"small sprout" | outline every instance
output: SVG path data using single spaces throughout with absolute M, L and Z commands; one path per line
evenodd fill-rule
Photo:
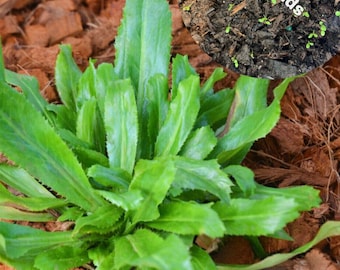
M 335 16 L 340 17 L 340 11 L 335 11 Z
M 228 25 L 225 30 L 226 33 L 229 34 L 231 29 L 231 27 L 232 26 Z
M 306 45 L 307 50 L 308 49 L 312 46 L 314 46 L 314 43 L 310 41 L 308 41 Z
M 250 52 L 249 56 L 253 59 L 254 59 L 254 52 L 252 52 L 254 51 Z
M 277 2 L 277 0 L 271 0 L 272 5 L 275 5 Z
M 267 17 L 266 16 L 264 17 L 259 19 L 258 22 L 262 23 L 266 25 L 270 25 L 271 23 Z
M 308 35 L 308 39 L 317 38 L 318 36 L 314 31 Z
M 304 17 L 309 18 L 310 16 L 311 15 L 307 12 L 309 11 L 304 11 L 302 14 Z
M 321 36 L 325 36 L 327 28 L 323 21 L 321 21 L 319 22 L 320 28 L 320 34 Z
M 228 6 L 228 11 L 231 11 L 233 8 L 235 4 L 230 3 Z
M 237 60 L 235 56 L 234 55 L 231 59 L 233 63 L 235 68 L 238 68 L 239 66 L 238 60 Z
M 193 3 L 189 4 L 191 5 L 185 6 L 183 7 L 183 11 L 190 11 L 191 9 L 191 7 Z

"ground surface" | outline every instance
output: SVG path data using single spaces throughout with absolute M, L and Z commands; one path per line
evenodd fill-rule
M 273 78 L 284 78 L 307 72 L 323 64 L 340 50 L 340 16 L 336 16 L 336 11 L 340 9 L 340 2 L 317 0 L 292 1 L 262 0 L 236 0 L 232 1 L 220 0 L 183 0 L 181 3 L 186 25 L 205 52 L 212 56 L 215 61 L 240 73 L 256 77 Z
M 310 212 L 302 214 L 300 218 L 286 227 L 296 241 L 290 242 L 262 239 L 266 250 L 270 253 L 289 251 L 311 240 L 321 224 L 328 220 L 340 220 L 340 180 L 339 176 L 340 140 L 340 55 L 334 57 L 322 67 L 311 72 L 291 84 L 282 102 L 282 116 L 278 125 L 267 138 L 256 143 L 244 163 L 255 171 L 257 180 L 262 183 L 273 186 L 310 185 L 319 189 L 323 200 L 321 207 Z M 53 78 L 53 70 L 59 43 L 72 43 L 75 58 L 80 67 L 85 68 L 90 56 L 100 62 L 112 62 L 114 55 L 113 44 L 125 0 L 55 0 L 49 1 L 27 0 L 0 0 L 0 32 L 4 46 L 5 61 L 8 68 L 18 72 L 30 74 L 38 77 L 43 95 L 51 102 L 59 100 L 54 91 Z M 173 14 L 173 54 L 179 53 L 189 55 L 190 61 L 205 80 L 217 65 L 197 45 L 183 25 L 180 11 L 175 1 L 170 1 Z M 340 255 L 340 237 L 335 237 L 323 242 L 306 254 L 273 269 L 339 269 Z M 215 261 L 230 263 L 250 263 L 254 261 L 254 257 L 245 239 L 229 238 L 224 240 L 225 244 L 221 251 L 214 255 Z M 231 87 L 239 75 L 228 70 L 228 75 L 224 81 L 218 84 L 220 88 Z M 56 230 L 56 224 L 49 224 L 45 229 Z M 272 87 L 278 82 L 273 80 Z M 6 269 L 3 265 L 0 269 Z

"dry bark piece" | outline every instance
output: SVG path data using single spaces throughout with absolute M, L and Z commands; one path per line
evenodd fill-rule
M 27 25 L 25 28 L 26 40 L 27 44 L 31 45 L 35 45 L 43 47 L 46 47 L 49 43 L 49 35 L 50 35 L 47 29 L 43 25 L 37 24 L 35 25 Z
M 336 270 L 338 269 L 336 266 L 325 253 L 323 253 L 318 249 L 313 248 L 310 252 L 307 253 L 305 257 L 308 263 L 310 268 L 308 269 L 313 270 L 321 270 L 319 269 L 328 270 Z

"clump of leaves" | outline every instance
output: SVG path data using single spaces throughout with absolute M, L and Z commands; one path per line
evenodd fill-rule
M 170 63 L 171 15 L 166 0 L 127 0 L 123 19 L 116 42 L 117 55 L 114 64 L 102 64 L 95 68 L 94 62 L 82 73 L 72 59 L 70 46 L 61 46 L 56 65 L 56 86 L 63 104 L 48 104 L 40 95 L 37 80 L 32 77 L 17 74 L 4 69 L 3 59 L 0 60 L 0 152 L 7 156 L 15 165 L 0 164 L 0 171 L 0 215 L 0 219 L 36 222 L 67 222 L 68 230 L 58 232 L 49 232 L 4 221 L 0 222 L 0 261 L 19 269 L 67 269 L 87 264 L 86 268 L 109 269 L 213 269 L 217 267 L 206 252 L 194 244 L 194 237 L 203 234 L 213 238 L 229 235 L 246 235 L 254 237 L 262 235 L 289 238 L 283 231 L 283 226 L 298 217 L 300 211 L 308 210 L 320 203 L 317 191 L 307 186 L 276 189 L 255 184 L 253 172 L 239 165 L 255 140 L 264 136 L 274 127 L 280 116 L 280 100 L 290 80 L 286 80 L 274 90 L 275 98 L 268 107 L 266 97 L 268 81 L 241 76 L 234 89 L 213 90 L 214 84 L 225 76 L 222 69 L 216 69 L 204 84 L 200 85 L 199 76 L 189 64 L 187 57 L 177 55 L 172 62 L 172 82 L 169 90 L 168 69 Z M 273 265 L 280 260 L 275 259 L 266 264 Z M 18 86 L 23 91 L 19 92 L 12 86 Z

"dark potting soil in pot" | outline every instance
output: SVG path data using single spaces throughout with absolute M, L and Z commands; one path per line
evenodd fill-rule
M 180 5 L 182 10 L 183 20 L 195 40 L 200 44 L 201 48 L 217 62 L 239 73 L 255 77 L 274 78 L 283 78 L 305 73 L 323 64 L 340 50 L 340 0 L 215 0 L 181 0 Z

